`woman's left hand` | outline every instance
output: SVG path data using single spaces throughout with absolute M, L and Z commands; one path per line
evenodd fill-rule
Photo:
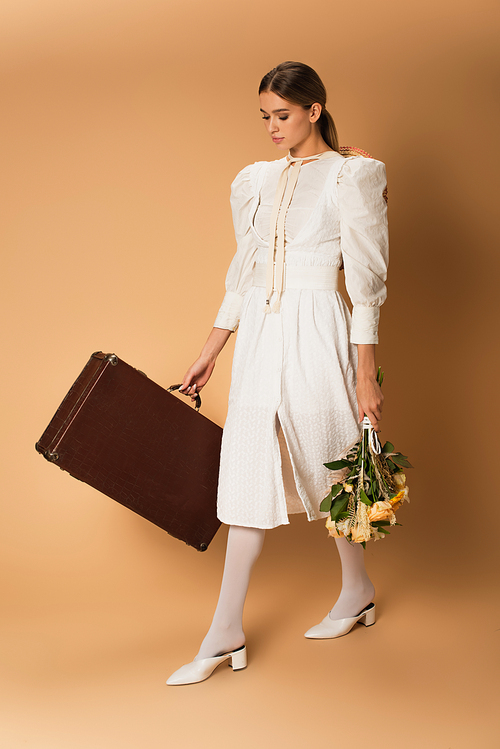
M 376 376 L 370 375 L 365 375 L 358 370 L 356 391 L 358 407 L 359 420 L 360 424 L 366 414 L 376 432 L 380 432 L 379 421 L 381 420 L 384 397 L 381 389 L 376 379 Z

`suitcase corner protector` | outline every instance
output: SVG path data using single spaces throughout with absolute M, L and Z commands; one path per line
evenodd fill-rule
M 52 452 L 48 449 L 44 449 L 40 442 L 36 442 L 35 447 L 36 451 L 40 453 L 44 458 L 50 462 L 57 462 L 59 459 L 59 454 L 56 452 Z

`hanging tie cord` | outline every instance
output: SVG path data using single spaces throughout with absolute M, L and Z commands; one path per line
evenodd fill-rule
M 286 217 L 298 179 L 303 162 L 327 158 L 339 154 L 335 151 L 329 151 L 307 157 L 295 158 L 287 155 L 287 162 L 279 178 L 271 214 L 269 236 L 269 245 L 266 276 L 266 300 L 264 312 L 271 313 L 270 300 L 274 289 L 276 293 L 276 299 L 272 307 L 272 312 L 279 313 L 282 292 L 284 287 L 285 229 Z

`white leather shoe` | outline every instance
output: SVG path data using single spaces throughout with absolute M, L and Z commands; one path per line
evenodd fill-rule
M 167 685 L 183 685 L 197 683 L 202 681 L 208 678 L 218 666 L 226 660 L 230 660 L 229 665 L 235 670 L 244 669 L 247 665 L 247 659 L 246 646 L 243 646 L 236 650 L 213 657 L 191 662 L 183 666 L 173 673 L 166 682 Z
M 361 611 L 357 616 L 353 617 L 336 620 L 332 620 L 328 613 L 321 623 L 308 630 L 305 634 L 305 638 L 316 639 L 324 639 L 340 637 L 350 632 L 357 622 L 364 624 L 366 626 L 370 626 L 374 624 L 376 619 L 375 612 L 375 604 L 372 602 Z

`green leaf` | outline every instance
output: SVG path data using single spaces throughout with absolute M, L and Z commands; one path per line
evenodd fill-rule
M 329 493 L 322 501 L 320 505 L 320 511 L 325 512 L 329 512 L 332 506 L 334 500 L 342 489 L 343 488 L 342 484 L 336 484 L 331 487 L 331 489 Z
M 394 451 L 394 445 L 388 441 L 387 440 L 382 449 L 382 453 L 390 453 Z
M 320 505 L 320 511 L 323 512 L 329 512 L 333 503 L 332 497 L 330 492 L 322 501 Z
M 381 520 L 379 521 L 373 521 L 372 524 L 373 525 L 377 527 L 388 526 L 390 526 L 390 521 L 385 520 Z
M 349 517 L 349 513 L 347 512 L 340 512 L 339 514 L 338 512 L 337 520 L 346 519 Z
M 334 502 L 330 512 L 332 521 L 336 521 L 340 512 L 342 512 L 346 509 L 349 499 L 349 494 L 343 492 Z
M 380 365 L 378 368 L 377 375 L 376 379 L 380 387 L 382 385 L 384 378 L 384 373 L 381 368 Z
M 340 470 L 347 467 L 352 467 L 352 462 L 344 459 L 342 460 L 336 461 L 328 463 L 325 463 L 324 466 L 331 470 L 335 471 Z
M 363 489 L 361 489 L 360 494 L 360 500 L 366 505 L 370 506 L 373 504 L 372 503 L 368 497 Z
M 392 456 L 392 460 L 395 464 L 399 466 L 411 468 L 413 467 L 406 457 L 407 456 L 398 455 L 394 455 L 396 456 Z

